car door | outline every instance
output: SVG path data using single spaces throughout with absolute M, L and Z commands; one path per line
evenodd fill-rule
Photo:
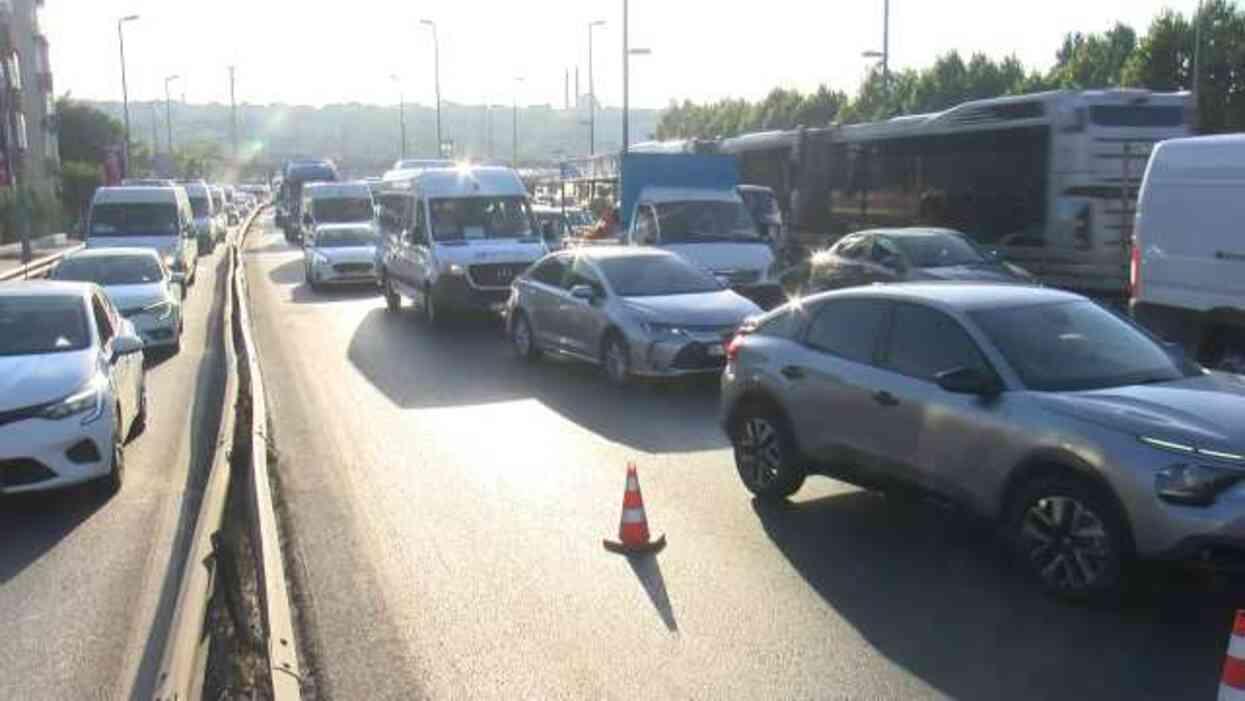
M 599 354 L 599 341 L 608 323 L 605 316 L 606 290 L 601 274 L 586 256 L 575 256 L 571 261 L 563 287 L 564 293 L 560 299 L 556 326 L 562 334 L 563 342 L 567 349 L 595 359 Z M 585 285 L 592 288 L 595 295 L 592 300 L 577 299 L 570 294 L 570 290 L 579 285 Z
M 936 383 L 939 373 L 965 367 L 997 379 L 997 374 L 973 339 L 956 318 L 938 309 L 914 303 L 897 302 L 881 354 L 882 369 L 873 386 L 890 439 L 881 446 L 883 465 L 931 490 L 959 499 L 972 491 L 973 483 L 994 484 L 992 480 L 974 479 L 971 474 L 989 464 L 993 446 L 1004 446 L 1009 439 L 1005 417 L 1006 401 L 1000 395 L 992 398 L 947 392 Z
M 793 344 L 792 353 L 779 370 L 786 385 L 783 392 L 800 448 L 818 463 L 833 465 L 847 465 L 865 472 L 874 471 L 881 444 L 887 439 L 886 427 L 879 422 L 882 412 L 872 395 L 880 370 L 876 365 L 882 337 L 888 325 L 891 303 L 885 300 L 866 298 L 848 298 L 825 301 L 810 311 L 808 323 L 799 344 Z
M 523 282 L 524 288 L 525 310 L 528 314 L 533 335 L 537 343 L 546 348 L 563 349 L 562 335 L 558 316 L 563 297 L 568 296 L 562 288 L 569 266 L 569 254 L 561 254 L 550 255 L 540 262 L 528 273 Z

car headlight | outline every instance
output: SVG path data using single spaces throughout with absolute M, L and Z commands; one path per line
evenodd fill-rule
M 456 276 L 460 276 L 465 275 L 466 271 L 464 266 L 455 263 L 451 263 L 446 269 L 448 275 Z
M 1156 474 L 1155 489 L 1159 496 L 1165 500 L 1179 504 L 1205 506 L 1213 503 L 1218 494 L 1245 478 L 1245 472 L 1216 468 L 1198 464 L 1178 464 L 1162 469 Z
M 641 325 L 647 334 L 654 337 L 663 338 L 669 338 L 673 337 L 682 338 L 687 336 L 687 331 L 680 326 L 673 324 L 654 322 L 646 322 Z
M 175 306 L 172 301 L 165 300 L 160 302 L 155 303 L 143 308 L 143 312 L 151 314 L 160 320 L 165 320 L 172 316 Z
M 40 412 L 39 416 L 46 419 L 57 420 L 84 413 L 81 423 L 87 425 L 99 419 L 103 413 L 103 390 L 106 385 L 106 380 L 99 376 L 84 387 L 68 397 L 46 407 Z

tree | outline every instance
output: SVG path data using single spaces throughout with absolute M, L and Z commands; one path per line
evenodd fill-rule
M 66 162 L 74 161 L 99 164 L 103 162 L 108 149 L 122 144 L 124 140 L 124 131 L 120 122 L 107 114 L 86 104 L 71 99 L 68 94 L 57 100 L 56 109 L 56 121 L 61 159 Z
M 1056 54 L 1056 63 L 1049 74 L 1050 82 L 1057 87 L 1080 89 L 1099 88 L 1123 85 L 1124 67 L 1137 45 L 1136 33 L 1131 27 L 1118 22 L 1113 28 L 1101 34 L 1082 35 L 1079 31 L 1067 34 L 1061 47 Z

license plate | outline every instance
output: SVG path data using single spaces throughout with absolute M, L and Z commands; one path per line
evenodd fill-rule
M 724 346 L 715 344 L 708 347 L 708 355 L 712 357 L 723 357 L 725 354 L 725 350 Z

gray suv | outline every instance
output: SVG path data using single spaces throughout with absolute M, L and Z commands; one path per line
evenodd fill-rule
M 945 498 L 998 522 L 1027 570 L 1048 592 L 1069 599 L 1094 598 L 1115 592 L 1130 559 L 1240 558 L 1245 552 L 1245 381 L 1240 377 L 1205 371 L 1124 318 L 1079 295 L 1037 287 L 957 283 L 906 283 L 827 292 L 786 305 L 749 325 L 731 342 L 722 381 L 722 423 L 734 446 L 736 467 L 746 487 L 760 498 L 783 498 L 797 491 L 808 473 L 821 473 L 873 489 L 913 488 Z

